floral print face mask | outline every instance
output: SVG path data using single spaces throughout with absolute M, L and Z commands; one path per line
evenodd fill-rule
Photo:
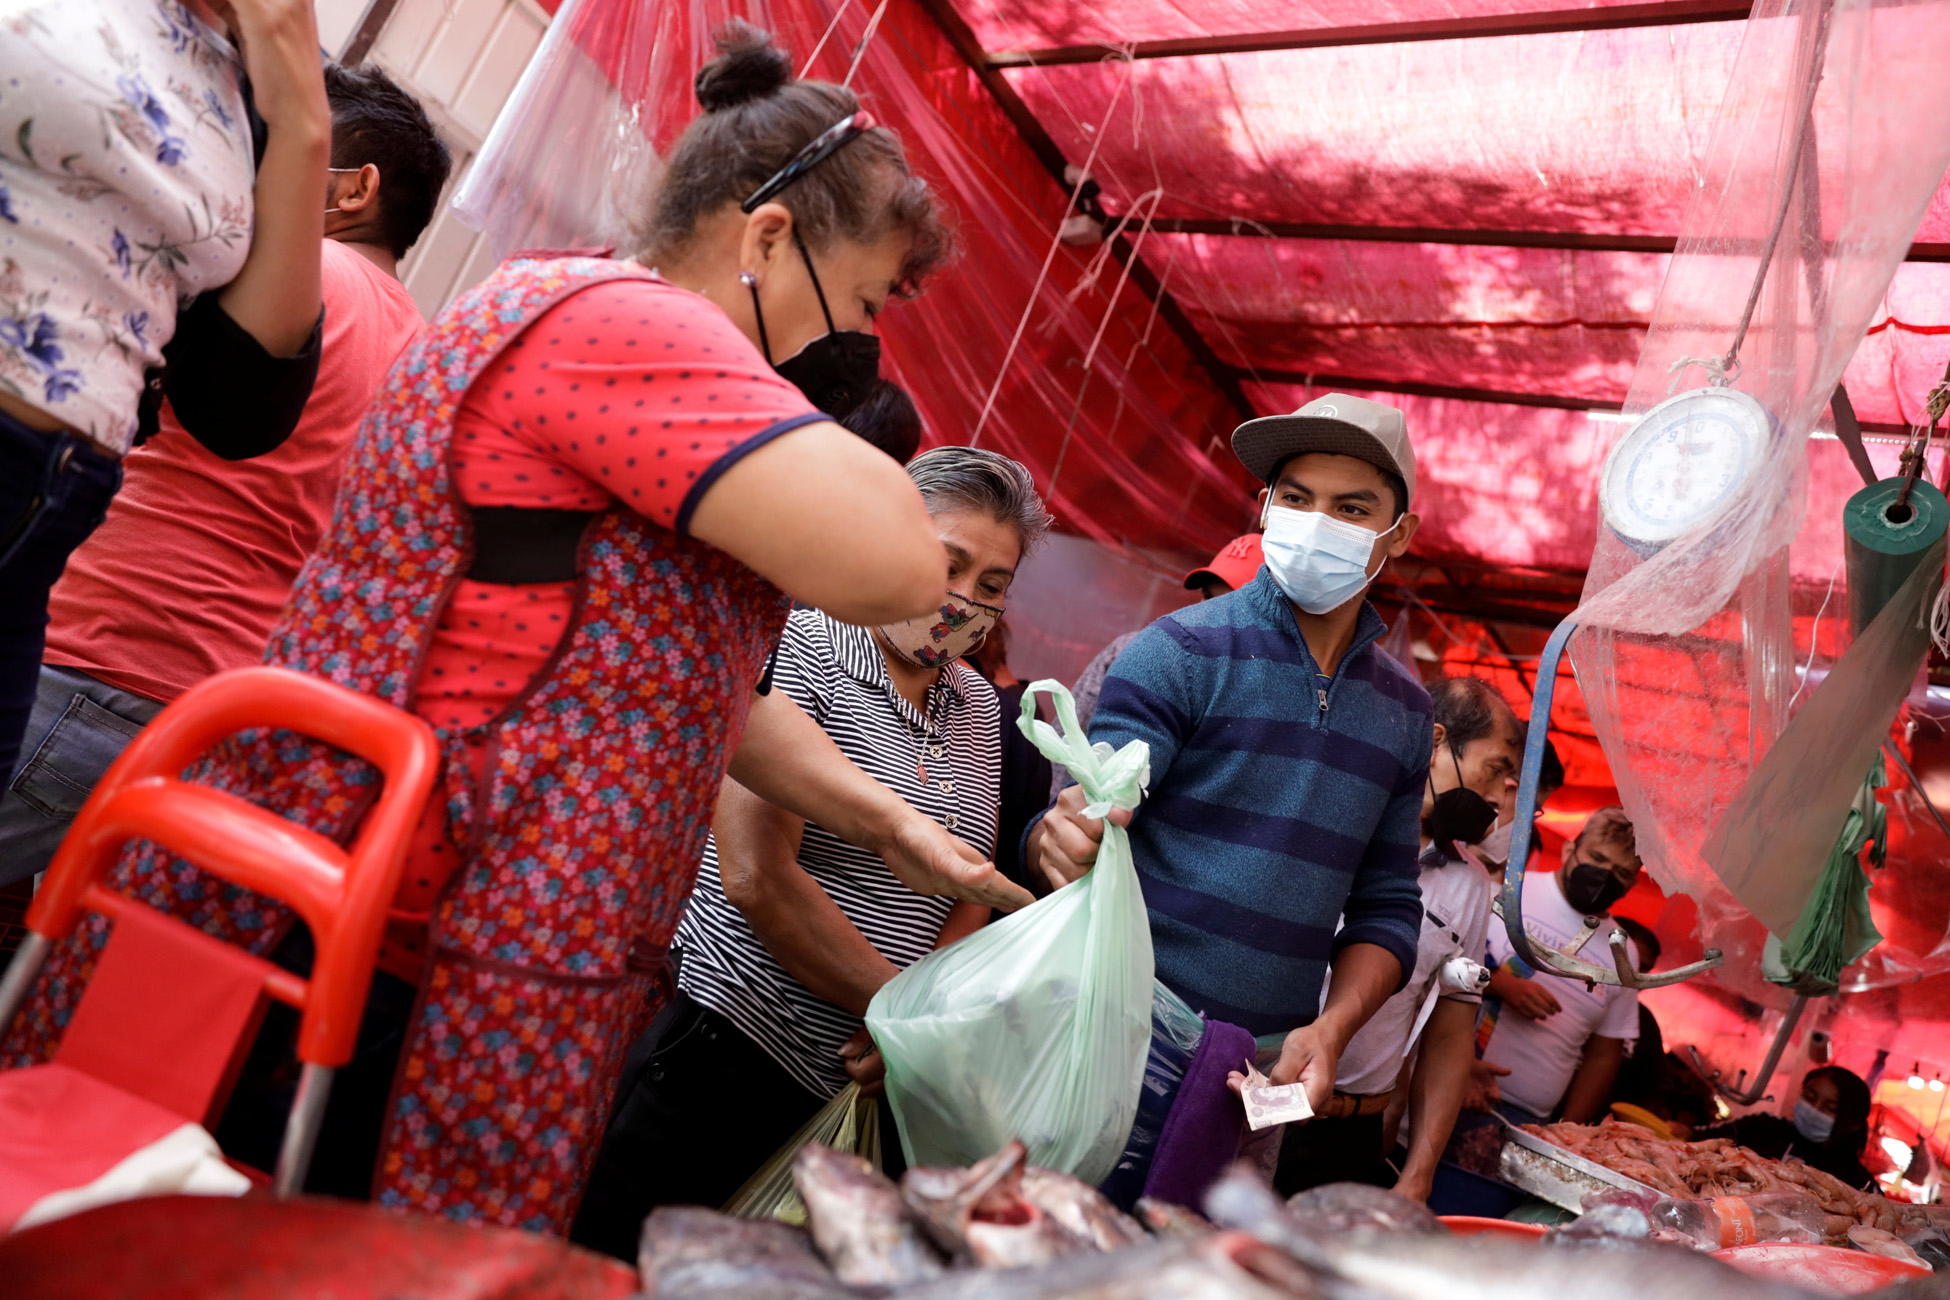
M 878 629 L 890 647 L 907 662 L 923 668 L 939 668 L 979 647 L 1004 610 L 949 591 L 936 612 L 898 623 L 883 625 Z

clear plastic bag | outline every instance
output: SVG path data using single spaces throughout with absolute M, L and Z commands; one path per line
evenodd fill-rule
M 849 1083 L 774 1153 L 723 1206 L 724 1214 L 751 1219 L 769 1218 L 800 1226 L 806 1222 L 806 1209 L 791 1172 L 798 1152 L 809 1143 L 816 1142 L 864 1157 L 877 1169 L 881 1166 L 878 1107 L 872 1099 L 862 1098 L 857 1083 Z
M 1095 867 L 1086 877 L 907 968 L 875 994 L 865 1020 L 887 1064 L 887 1089 L 909 1165 L 971 1165 L 1018 1137 L 1028 1146 L 1030 1164 L 1063 1172 L 1095 1185 L 1109 1175 L 1132 1129 L 1152 1034 L 1154 962 L 1148 921 L 1125 830 L 1108 825 Z M 1108 745 L 1090 746 L 1077 722 L 1074 701 L 1061 683 L 1038 680 L 1024 696 L 1021 729 L 1047 758 L 1067 765 L 1090 801 L 1088 815 L 1136 807 L 1149 780 L 1149 747 L 1135 740 L 1114 753 Z M 1034 717 L 1037 694 L 1052 695 L 1063 733 Z
M 1145 1059 L 1139 1102 L 1128 1139 L 1113 1168 L 1098 1188 L 1118 1207 L 1129 1211 L 1142 1193 L 1163 1129 L 1204 1033 L 1205 1021 L 1165 985 L 1154 982 L 1151 1042 Z
M 1790 573 L 1831 569 L 1837 556 L 1809 550 L 1835 523 L 1804 520 L 1809 491 L 1808 439 L 1874 317 L 1950 161 L 1950 137 L 1939 129 L 1950 95 L 1937 52 L 1950 29 L 1950 3 L 1889 6 L 1871 0 L 1760 0 L 1742 31 L 1742 42 L 1624 408 L 1635 417 L 1678 390 L 1704 385 L 1738 338 L 1741 344 L 1729 382 L 1761 402 L 1777 423 L 1762 463 L 1716 515 L 1649 557 L 1601 525 L 1570 651 L 1585 700 L 1646 864 L 1663 889 L 1688 893 L 1700 904 L 1701 938 L 1728 951 L 1722 983 L 1758 972 L 1748 912 L 1785 934 L 1798 916 L 1902 692 L 1854 675 L 1798 691 Z M 1826 731 L 1788 722 L 1830 709 Z M 1792 738 L 1805 741 L 1769 767 L 1769 755 Z

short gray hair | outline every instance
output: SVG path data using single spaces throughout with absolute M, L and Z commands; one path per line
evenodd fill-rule
M 1051 516 L 1036 491 L 1029 470 L 1016 461 L 988 450 L 949 446 L 928 450 L 907 463 L 907 471 L 921 492 L 931 514 L 958 508 L 982 510 L 1001 522 L 1012 524 L 1018 532 L 1024 557 L 1028 556 L 1042 540 L 1051 525 Z

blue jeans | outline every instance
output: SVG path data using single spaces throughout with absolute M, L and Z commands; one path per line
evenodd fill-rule
M 138 731 L 162 709 L 162 703 L 115 688 L 76 670 L 42 665 L 38 684 L 17 765 L 0 797 L 0 888 L 45 870 L 72 820 L 106 770 Z
M 18 764 L 20 744 L 34 706 L 45 639 L 49 595 L 69 556 L 99 526 L 122 479 L 121 463 L 79 436 L 40 432 L 0 412 L 0 772 L 12 773 Z

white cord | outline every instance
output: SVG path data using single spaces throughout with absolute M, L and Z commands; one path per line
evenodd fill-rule
M 1818 652 L 1818 637 L 1821 618 L 1833 593 L 1836 581 L 1843 563 L 1839 560 L 1833 570 L 1824 599 L 1815 616 L 1811 630 L 1810 654 L 1806 666 L 1802 669 L 1796 690 L 1787 703 L 1786 710 L 1791 714 L 1794 705 L 1805 688 L 1810 677 L 1814 660 Z
M 888 6 L 888 0 L 880 0 L 868 23 L 842 85 L 849 88 L 854 77 L 874 36 Z
M 835 9 L 832 20 L 806 60 L 799 74 L 799 79 L 804 80 L 810 76 L 814 63 L 837 28 L 847 6 L 847 0 L 841 0 Z
M 1939 588 L 1933 606 L 1930 619 L 1930 632 L 1933 643 L 1939 654 L 1950 655 L 1950 582 Z
M 1094 133 L 1091 147 L 1076 184 L 1070 188 L 1064 210 L 1059 218 L 1047 253 L 1022 314 L 968 443 L 971 448 L 977 447 L 1000 390 L 1020 343 L 1058 250 L 1062 247 L 1062 226 L 1073 213 L 1116 108 L 1132 78 L 1134 63 L 1127 59 L 1125 77 L 1120 81 L 1106 110 L 1102 122 Z

